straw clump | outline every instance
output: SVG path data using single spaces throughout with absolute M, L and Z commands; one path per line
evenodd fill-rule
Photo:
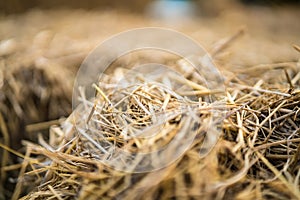
M 202 92 L 195 92 L 195 98 L 185 98 L 183 91 L 188 87 L 194 89 L 190 83 L 201 85 L 201 81 L 190 72 L 186 73 L 180 87 L 170 87 L 174 90 L 168 90 L 162 85 L 158 84 L 160 77 L 150 83 L 141 75 L 138 84 L 120 87 L 113 82 L 121 77 L 111 76 L 106 86 L 99 83 L 93 85 L 98 94 L 92 100 L 81 97 L 82 103 L 60 127 L 52 126 L 48 143 L 40 136 L 40 145 L 24 141 L 26 153 L 20 166 L 18 181 L 13 198 L 19 198 L 23 192 L 27 194 L 21 199 L 110 199 L 114 198 L 127 199 L 166 199 L 175 197 L 179 199 L 199 198 L 210 199 L 300 199 L 299 182 L 300 173 L 299 162 L 300 147 L 299 127 L 300 93 L 299 89 L 300 69 L 299 61 L 266 65 L 226 71 L 226 63 L 220 63 L 225 79 L 226 92 L 222 94 L 226 102 L 226 106 L 222 104 L 213 108 L 224 114 L 222 120 L 222 133 L 217 143 L 206 157 L 199 156 L 206 138 L 211 138 L 205 124 L 212 119 L 211 109 L 214 104 L 206 100 L 207 96 L 217 94 L 203 86 Z M 131 152 L 148 151 L 152 148 L 169 144 L 183 126 L 189 116 L 195 117 L 198 122 L 191 130 L 195 137 L 188 150 L 171 164 L 157 171 L 138 173 L 122 172 L 99 162 L 117 147 Z M 159 133 L 153 141 L 132 137 L 136 133 L 159 122 L 159 112 L 172 113 L 175 109 L 175 114 L 165 118 L 166 127 L 159 129 Z M 148 165 L 141 160 L 131 160 L 131 166 Z M 83 129 L 88 126 L 89 130 L 78 135 L 78 127 Z M 218 54 L 213 58 L 218 62 Z M 102 149 L 94 144 L 101 144 Z

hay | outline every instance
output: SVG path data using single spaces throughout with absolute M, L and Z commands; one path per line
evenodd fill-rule
M 21 55 L 17 55 L 1 60 L 0 75 L 0 137 L 0 142 L 6 146 L 21 152 L 23 147 L 21 143 L 23 139 L 37 142 L 37 132 L 47 133 L 50 125 L 59 124 L 59 117 L 67 116 L 71 111 L 71 104 L 70 100 L 71 94 L 69 83 L 61 78 L 53 71 L 46 66 L 36 66 L 33 61 L 23 63 L 15 58 Z M 11 196 L 3 192 L 2 184 L 7 188 L 15 187 L 6 179 L 9 177 L 16 177 L 17 171 L 7 171 L 2 168 L 1 173 L 1 185 L 0 189 L 1 193 Z M 20 162 L 16 156 L 14 156 L 1 148 L 0 151 L 2 167 Z M 68 76 L 68 72 L 61 69 L 61 76 Z M 45 120 L 47 122 L 45 127 Z
M 189 151 L 171 165 L 156 172 L 135 174 L 120 172 L 101 164 L 96 157 L 99 150 L 87 151 L 87 139 L 78 135 L 74 128 L 75 111 L 67 120 L 56 120 L 61 116 L 69 113 L 72 82 L 76 69 L 89 51 L 100 41 L 114 33 L 136 27 L 158 25 L 140 16 L 105 11 L 97 12 L 61 10 L 46 11 L 34 10 L 19 16 L 10 15 L 1 19 L 0 70 L 0 133 L 1 177 L 0 198 L 4 199 L 9 197 L 27 199 L 87 199 L 135 198 L 160 199 L 174 198 L 181 199 L 299 199 L 299 116 L 299 63 L 295 60 L 300 47 L 294 44 L 295 52 L 288 45 L 298 40 L 299 26 L 294 22 L 299 15 L 298 9 L 284 8 L 275 12 L 268 12 L 264 9 L 248 9 L 232 10 L 231 4 L 221 16 L 213 19 L 202 19 L 178 30 L 186 33 L 207 47 L 218 38 L 243 24 L 248 25 L 247 37 L 237 45 L 231 46 L 232 42 L 244 32 L 240 31 L 232 37 L 220 41 L 210 50 L 225 77 L 227 103 L 222 135 L 218 143 L 206 158 L 199 158 L 199 151 L 206 132 L 201 130 L 195 131 L 197 135 Z M 139 102 L 156 105 L 166 109 L 187 104 L 165 93 L 154 96 L 164 99 L 160 102 L 152 101 L 157 98 L 135 95 Z M 204 97 L 210 94 L 216 96 L 218 91 L 205 90 L 197 78 L 190 75 L 194 72 L 190 71 L 184 76 L 188 79 L 180 84 L 197 84 L 197 95 Z M 157 138 L 155 144 L 164 145 L 175 136 L 177 126 L 182 122 L 180 116 L 173 121 L 174 132 L 163 139 Z M 82 113 L 87 121 L 83 120 L 83 124 L 97 120 L 94 115 L 100 112 L 98 106 L 92 113 L 93 100 L 89 108 Z M 121 134 L 105 135 L 104 140 L 125 148 Z M 135 152 L 142 141 L 133 141 L 126 147 Z M 151 124 L 151 120 L 138 116 L 133 111 L 127 110 L 143 122 Z M 209 117 L 209 109 L 193 110 L 204 113 L 202 121 Z M 101 98 L 112 100 L 108 87 Z M 107 117 L 114 117 L 109 111 L 109 104 L 105 104 Z M 150 110 L 137 106 L 138 110 L 144 115 Z M 195 95 L 195 91 L 185 91 L 181 95 Z M 132 128 L 140 128 L 140 124 L 134 123 Z M 13 156 L 17 159 L 10 160 L 7 156 Z M 127 62 L 118 64 L 126 67 Z M 48 129 L 50 125 L 55 125 L 50 128 L 48 137 Z M 253 66 L 259 63 L 271 63 Z M 200 104 L 205 107 L 211 104 Z M 102 86 L 96 83 L 96 88 Z M 12 141 L 17 144 L 9 145 Z M 136 105 L 138 101 L 131 101 Z M 226 47 L 232 48 L 227 51 Z
M 115 170 L 99 162 L 97 156 L 101 155 L 96 147 L 91 145 L 92 141 L 100 142 L 99 137 L 105 142 L 135 152 L 148 145 L 148 140 L 135 140 L 128 135 L 124 134 L 124 130 L 118 121 L 116 115 L 121 110 L 111 107 L 128 99 L 128 107 L 121 107 L 126 115 L 131 129 L 139 129 L 155 122 L 148 117 L 152 114 L 151 107 L 167 110 L 177 109 L 184 102 L 180 102 L 176 96 L 180 92 L 168 91 L 157 85 L 141 84 L 133 87 L 122 88 L 121 96 L 114 96 L 110 89 L 102 90 L 99 84 L 94 85 L 98 93 L 94 101 L 89 102 L 85 99 L 87 109 L 79 108 L 59 126 L 51 126 L 49 142 L 44 141 L 43 136 L 39 137 L 39 145 L 26 141 L 22 141 L 26 148 L 26 153 L 21 164 L 3 167 L 4 172 L 19 169 L 18 181 L 13 196 L 15 200 L 22 194 L 27 194 L 20 199 L 119 199 L 167 199 L 171 198 L 184 199 L 255 199 L 300 199 L 299 183 L 300 171 L 299 165 L 300 147 L 299 127 L 300 101 L 299 81 L 300 62 L 295 62 L 260 65 L 247 68 L 226 70 L 226 63 L 220 63 L 225 76 L 227 108 L 226 115 L 222 125 L 223 133 L 215 147 L 206 157 L 200 158 L 199 151 L 205 137 L 205 131 L 202 126 L 196 126 L 195 132 L 196 136 L 190 149 L 185 154 L 170 165 L 157 171 L 137 174 Z M 178 127 L 182 126 L 183 118 L 180 114 L 167 121 L 169 130 L 162 131 L 149 147 L 154 145 L 166 144 L 176 135 Z M 74 125 L 80 122 L 101 125 L 103 132 L 94 130 L 94 135 L 87 137 L 78 136 Z M 193 113 L 202 117 L 203 122 L 209 115 L 209 103 L 201 104 L 202 108 L 198 110 L 200 102 L 196 102 L 197 109 L 193 109 Z M 193 83 L 200 84 L 197 80 L 192 77 L 185 77 Z M 203 93 L 197 93 L 203 96 L 214 93 L 208 90 Z M 215 56 L 216 61 L 223 46 L 221 45 Z M 149 93 L 149 88 L 157 89 Z

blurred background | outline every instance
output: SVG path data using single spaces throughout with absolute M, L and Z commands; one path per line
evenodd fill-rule
M 25 12 L 33 8 L 48 9 L 66 8 L 73 9 L 85 9 L 89 10 L 108 9 L 117 9 L 139 13 L 143 12 L 148 5 L 152 3 L 155 0 L 133 0 L 127 1 L 105 0 L 89 0 L 85 1 L 75 0 L 71 2 L 68 0 L 55 0 L 51 1 L 35 0 L 24 0 L 26 1 L 18 0 L 12 0 L 8 1 L 0 1 L 0 8 L 6 14 L 20 13 Z M 240 2 L 247 4 L 257 5 L 272 6 L 277 6 L 285 4 L 299 4 L 299 0 L 240 0 Z M 226 0 L 222 1 L 216 0 L 211 1 L 199 0 L 192 0 L 198 8 L 204 10 L 203 5 L 209 6 L 212 8 L 214 7 L 219 9 L 225 8 L 230 1 Z M 177 1 L 185 1 L 183 0 L 174 0 Z M 219 12 L 216 9 L 215 12 Z M 235 1 L 233 0 L 231 3 Z

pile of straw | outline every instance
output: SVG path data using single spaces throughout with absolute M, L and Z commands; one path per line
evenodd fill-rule
M 195 85 L 201 86 L 202 91 L 197 92 L 196 99 L 181 98 L 184 91 L 170 90 L 155 82 L 150 84 L 141 78 L 139 84 L 119 88 L 112 83 L 119 78 L 116 72 L 110 77 L 106 86 L 99 83 L 94 84 L 97 94 L 92 100 L 81 97 L 82 103 L 61 126 L 51 126 L 50 136 L 47 142 L 39 135 L 39 144 L 23 141 L 26 148 L 25 156 L 18 154 L 23 159 L 21 164 L 5 167 L 4 171 L 19 170 L 18 181 L 13 194 L 13 198 L 30 199 L 152 199 L 265 199 L 300 199 L 299 181 L 300 173 L 300 138 L 299 134 L 300 94 L 299 88 L 300 78 L 300 62 L 278 63 L 226 70 L 226 63 L 218 60 L 225 78 L 226 93 L 221 94 L 227 105 L 217 107 L 225 115 L 222 119 L 222 133 L 217 143 L 207 156 L 200 157 L 199 153 L 205 139 L 211 137 L 205 126 L 211 115 L 210 109 L 214 102 L 205 101 L 205 97 L 216 93 L 201 85 L 201 82 L 194 77 L 192 72 L 184 74 L 185 81 L 180 83 L 182 88 L 187 85 L 193 89 Z M 149 151 L 153 148 L 168 144 L 184 127 L 191 130 L 195 137 L 190 147 L 179 159 L 167 166 L 156 171 L 137 173 L 119 171 L 100 162 L 104 158 L 103 151 L 109 151 L 113 148 L 124 148 L 130 152 Z M 187 107 L 192 108 L 192 112 L 178 112 L 165 120 L 166 125 L 152 141 L 131 137 L 130 130 L 145 130 L 145 128 L 158 122 L 152 114 L 161 111 L 167 113 Z M 190 127 L 186 126 L 188 117 L 184 115 L 196 116 L 200 123 Z M 140 160 L 129 160 L 131 166 L 148 165 Z M 224 44 L 212 53 L 217 62 Z M 91 132 L 84 131 L 78 134 L 78 127 L 83 128 L 88 125 Z M 104 149 L 99 148 L 96 144 L 101 144 Z

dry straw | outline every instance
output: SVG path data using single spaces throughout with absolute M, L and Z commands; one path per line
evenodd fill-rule
M 206 134 L 205 124 L 210 117 L 210 103 L 198 101 L 184 101 L 179 91 L 169 91 L 157 83 L 134 85 L 132 90 L 128 86 L 117 93 L 121 96 L 113 96 L 109 89 L 105 90 L 97 84 L 93 85 L 98 93 L 94 101 L 89 102 L 82 97 L 83 106 L 81 112 L 75 112 L 59 127 L 54 125 L 50 130 L 50 137 L 48 142 L 44 141 L 43 136 L 39 136 L 39 145 L 25 141 L 26 152 L 24 156 L 17 153 L 2 145 L 1 147 L 21 157 L 23 162 L 15 165 L 2 167 L 2 171 L 19 171 L 18 181 L 12 198 L 31 199 L 140 199 L 166 199 L 170 198 L 185 199 L 234 199 L 300 199 L 299 183 L 300 173 L 299 161 L 300 153 L 300 93 L 299 89 L 300 75 L 300 62 L 295 62 L 268 64 L 252 67 L 226 70 L 226 63 L 219 63 L 225 75 L 227 110 L 222 107 L 218 108 L 226 113 L 222 128 L 223 132 L 214 149 L 204 158 L 199 158 L 199 152 Z M 135 152 L 146 146 L 150 148 L 169 143 L 184 123 L 182 113 L 174 116 L 171 120 L 167 120 L 167 125 L 148 146 L 150 141 L 131 137 L 130 130 L 142 128 L 157 122 L 152 118 L 154 109 L 166 111 L 171 111 L 183 105 L 189 104 L 193 109 L 192 114 L 199 117 L 200 124 L 194 128 L 196 136 L 189 150 L 185 152 L 183 156 L 170 165 L 155 172 L 143 173 L 131 173 L 121 172 L 102 164 L 97 158 L 99 151 L 93 143 L 99 144 L 104 142 Z M 201 86 L 192 72 L 187 73 L 185 84 L 197 90 L 198 99 L 216 93 Z M 96 130 L 88 137 L 79 137 L 74 126 L 74 120 L 83 117 L 82 123 L 92 124 L 102 127 Z M 218 48 L 213 50 L 216 62 L 221 56 L 220 52 L 225 51 L 224 46 L 230 46 L 233 40 L 238 37 L 239 33 L 221 44 Z M 123 118 L 117 118 L 124 112 Z M 100 150 L 109 152 L 109 148 Z M 295 46 L 295 50 L 299 50 L 299 46 Z M 29 127 L 34 130 L 34 125 Z

